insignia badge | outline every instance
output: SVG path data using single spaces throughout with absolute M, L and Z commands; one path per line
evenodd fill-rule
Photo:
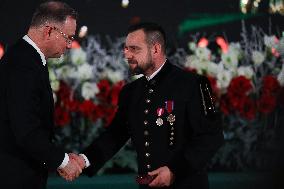
M 171 125 L 173 125 L 175 121 L 175 115 L 171 114 L 169 114 L 169 117 L 168 115 L 167 120 L 170 124 Z
M 169 125 L 173 125 L 175 121 L 175 115 L 172 114 L 172 112 L 174 108 L 174 101 L 170 100 L 165 102 L 166 109 L 169 114 L 167 118 L 167 121 L 171 124 Z
M 157 111 L 158 119 L 157 117 L 156 123 L 158 126 L 162 126 L 163 124 L 163 119 L 159 116 L 162 116 L 164 112 L 164 108 L 158 108 Z
M 158 126 L 162 126 L 163 124 L 163 119 L 159 117 L 158 119 L 157 117 L 156 123 Z

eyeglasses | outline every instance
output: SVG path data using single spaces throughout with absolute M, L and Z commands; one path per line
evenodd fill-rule
M 74 40 L 74 37 L 72 36 L 70 36 L 64 33 L 59 29 L 56 27 L 55 26 L 51 27 L 51 28 L 58 32 L 63 36 L 66 41 L 68 45 L 71 45 Z

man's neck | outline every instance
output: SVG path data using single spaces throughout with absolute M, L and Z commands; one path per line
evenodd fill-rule
M 156 76 L 162 68 L 166 62 L 167 60 L 165 57 L 164 61 L 158 64 L 160 66 L 156 66 L 158 67 L 150 74 L 145 74 L 145 77 L 148 79 L 146 80 L 151 80 L 151 79 L 155 77 L 153 76 Z

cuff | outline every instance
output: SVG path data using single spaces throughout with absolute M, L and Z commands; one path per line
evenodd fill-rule
M 65 156 L 61 164 L 61 165 L 57 168 L 62 169 L 67 165 L 69 161 L 69 157 L 67 153 L 65 153 Z
M 90 165 L 90 163 L 87 157 L 83 154 L 79 154 L 80 156 L 84 158 L 85 162 L 85 168 L 89 167 Z

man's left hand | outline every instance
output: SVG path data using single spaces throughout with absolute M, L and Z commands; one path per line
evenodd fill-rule
M 148 173 L 149 175 L 154 176 L 155 176 L 155 179 L 148 185 L 151 187 L 162 187 L 169 186 L 173 183 L 174 179 L 174 175 L 173 174 L 167 166 L 163 166 L 153 171 Z

